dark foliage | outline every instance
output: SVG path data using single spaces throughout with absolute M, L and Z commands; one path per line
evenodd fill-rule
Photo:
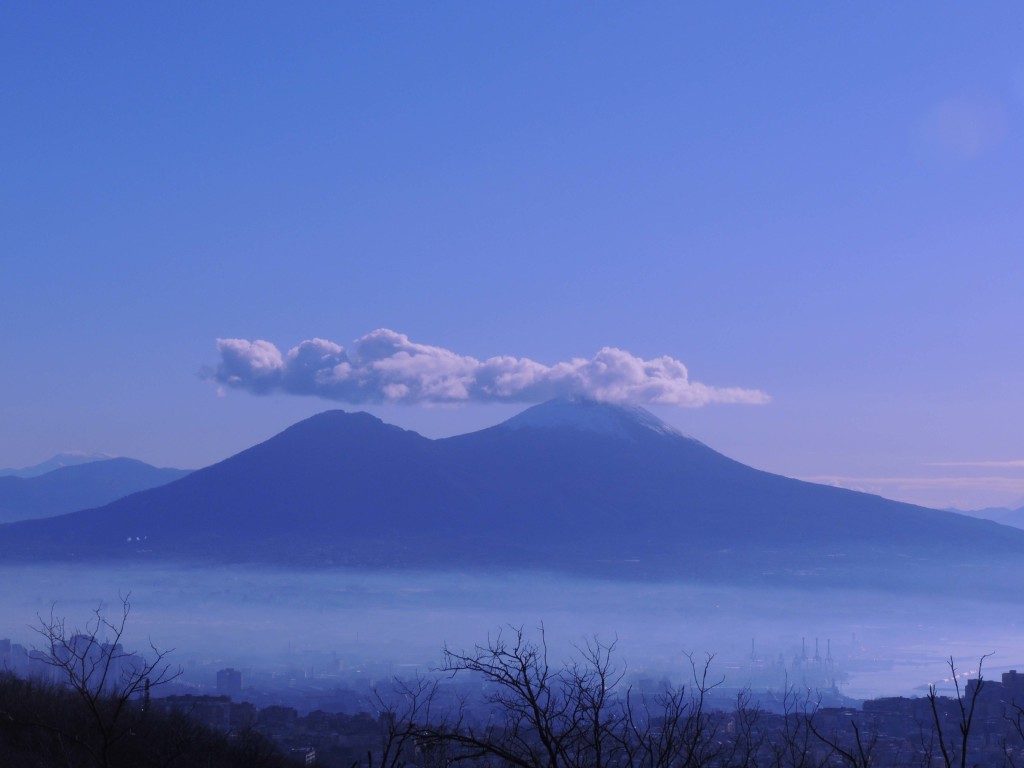
M 144 711 L 141 701 L 130 703 L 132 726 L 129 732 L 102 756 L 97 748 L 102 735 L 97 733 L 94 719 L 86 704 L 75 692 L 54 684 L 18 678 L 8 673 L 0 673 L 0 765 L 24 768 L 51 768 L 58 766 L 69 768 L 194 768 L 220 766 L 227 768 L 282 768 L 295 765 L 263 737 L 252 731 L 230 734 L 215 732 L 180 714 Z

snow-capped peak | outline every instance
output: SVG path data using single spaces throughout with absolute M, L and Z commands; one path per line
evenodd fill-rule
M 638 427 L 659 434 L 677 436 L 684 436 L 680 432 L 641 407 L 606 403 L 583 398 L 567 397 L 554 399 L 532 407 L 504 422 L 501 426 L 510 429 L 546 429 L 570 427 L 578 430 L 627 437 L 634 436 Z

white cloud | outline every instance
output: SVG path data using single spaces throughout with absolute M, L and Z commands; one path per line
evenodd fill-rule
M 231 387 L 244 387 L 258 393 L 268 392 L 279 387 L 284 366 L 279 350 L 269 342 L 258 340 L 254 342 L 238 339 L 219 339 L 217 344 L 221 357 L 216 373 L 216 380 Z
M 275 345 L 265 340 L 217 339 L 220 362 L 209 376 L 222 386 L 262 394 L 277 392 L 311 395 L 348 403 L 384 402 L 395 403 L 537 402 L 559 396 L 578 395 L 608 402 L 638 404 L 666 404 L 693 407 L 714 403 L 766 403 L 771 398 L 760 390 L 715 387 L 690 381 L 684 364 L 668 356 L 645 360 L 615 347 L 603 347 L 591 360 L 578 358 L 548 366 L 526 358 L 499 356 L 482 361 L 439 347 L 414 343 L 406 335 L 380 328 L 356 340 L 351 350 L 324 339 L 305 340 L 283 355 Z

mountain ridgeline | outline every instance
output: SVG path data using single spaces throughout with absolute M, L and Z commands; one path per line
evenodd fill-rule
M 1024 550 L 1024 532 L 966 516 L 891 501 L 880 497 L 795 480 L 746 467 L 681 434 L 642 409 L 577 400 L 557 400 L 533 407 L 499 426 L 436 441 L 387 424 L 366 413 L 326 412 L 296 424 L 261 444 L 162 487 L 144 491 L 97 509 L 0 526 L 0 556 L 5 560 L 165 560 L 424 569 L 545 569 L 611 578 L 880 587 L 896 585 L 993 591 L 1013 587 Z
M 6 522 L 45 517 L 103 505 L 133 493 L 166 484 L 187 475 L 189 471 L 170 468 L 158 468 L 133 459 L 108 457 L 83 459 L 77 463 L 58 464 L 64 457 L 58 456 L 43 464 L 23 470 L 11 470 L 11 474 L 0 477 L 0 522 Z M 38 474 L 35 469 L 52 466 L 56 467 Z

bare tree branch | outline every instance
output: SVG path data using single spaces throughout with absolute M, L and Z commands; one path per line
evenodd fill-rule
M 134 718 L 126 716 L 141 696 L 153 687 L 168 683 L 181 675 L 182 669 L 165 661 L 171 651 L 159 649 L 150 642 L 150 658 L 124 650 L 122 642 L 131 610 L 130 593 L 120 596 L 120 614 L 110 618 L 101 604 L 82 628 L 71 628 L 64 617 L 58 617 L 53 605 L 48 617 L 38 616 L 39 624 L 34 629 L 43 640 L 44 661 L 54 668 L 59 682 L 74 692 L 84 704 L 92 724 L 93 739 L 86 739 L 80 734 L 67 734 L 87 748 L 98 766 L 109 767 L 111 749 L 130 732 Z M 141 707 L 136 707 L 138 716 L 145 715 Z

